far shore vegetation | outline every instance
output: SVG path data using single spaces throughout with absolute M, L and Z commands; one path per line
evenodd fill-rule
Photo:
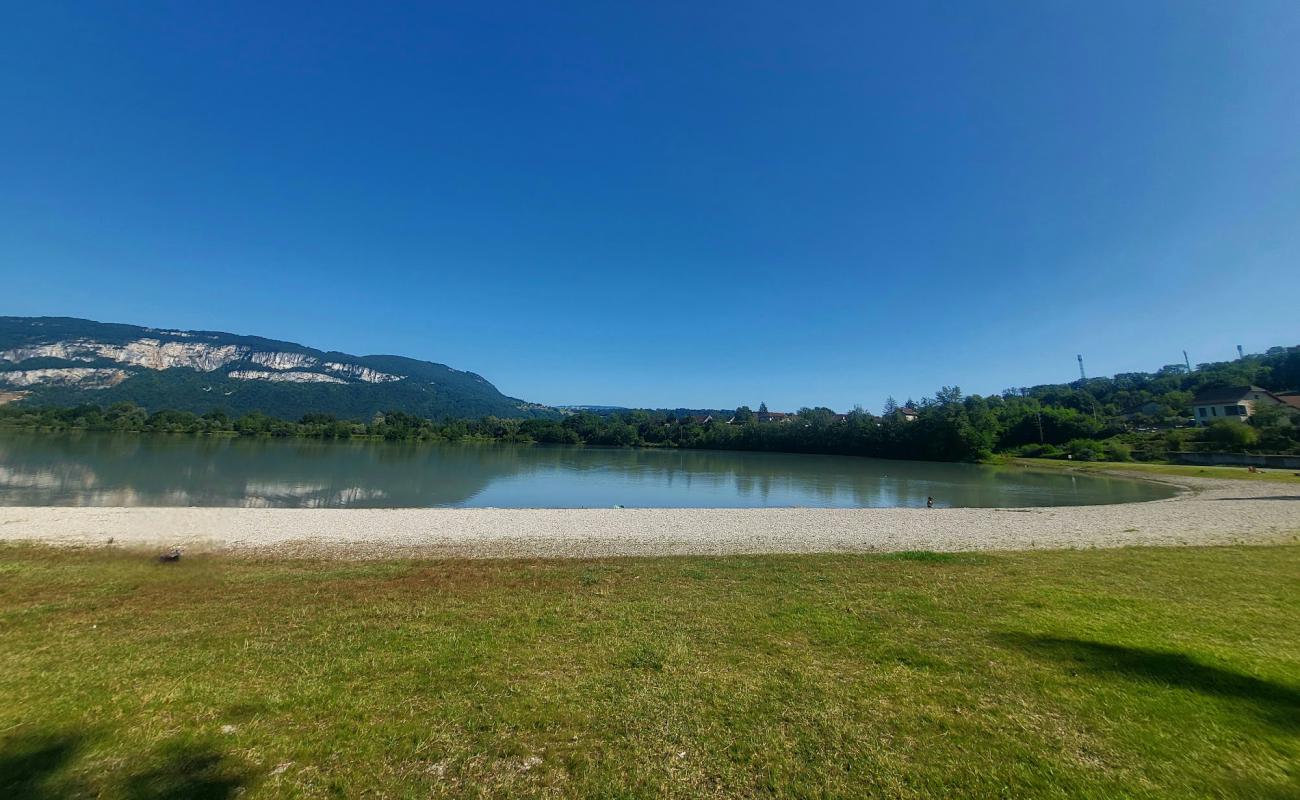
M 1140 475 L 1276 482 L 1300 484 L 1300 471 L 1292 469 L 1262 469 L 1252 472 L 1240 466 L 1207 466 L 1145 462 L 1084 461 L 1034 458 L 1011 458 L 997 457 L 991 462 L 1040 469 L 1069 470 L 1079 472 L 1121 472 L 1136 476 Z
M 1300 545 L 1001 553 L 696 557 L 597 560 L 395 561 L 348 562 L 194 555 L 163 565 L 152 552 L 0 545 L 0 796 L 12 798 L 103 797 L 560 797 L 679 798 L 823 797 L 1281 798 L 1300 796 Z
M 1234 361 L 1200 365 L 1190 372 L 1184 365 L 1169 365 L 1154 373 L 1130 373 L 1072 383 L 1010 389 L 993 396 L 964 395 L 958 387 L 943 387 L 932 397 L 900 404 L 890 397 L 880 415 L 857 409 L 841 415 L 828 408 L 804 408 L 787 415 L 743 407 L 726 411 L 583 409 L 556 419 L 426 419 L 397 409 L 365 420 L 342 419 L 328 414 L 308 413 L 293 421 L 254 412 L 235 417 L 218 407 L 201 414 L 120 403 L 109 406 L 42 407 L 16 403 L 0 406 L 0 428 L 45 431 L 113 431 L 117 432 L 439 441 L 486 440 L 525 443 L 689 448 L 832 454 L 939 461 L 983 461 L 998 455 L 1081 461 L 1160 461 L 1177 451 L 1300 454 L 1300 410 L 1290 405 L 1258 406 L 1248 423 L 1221 420 L 1207 426 L 1189 425 L 1189 405 L 1197 392 L 1219 387 L 1256 385 L 1280 392 L 1300 386 L 1300 348 L 1276 348 Z

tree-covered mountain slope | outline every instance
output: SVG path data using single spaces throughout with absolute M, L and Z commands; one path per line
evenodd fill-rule
M 514 418 L 559 416 L 556 410 L 503 395 L 484 377 L 440 364 L 390 355 L 359 356 L 317 350 L 294 343 L 222 332 L 169 330 L 60 317 L 0 317 L 0 392 L 21 394 L 23 403 L 60 404 L 133 402 L 150 409 L 168 408 L 202 413 L 219 408 L 236 415 L 254 410 L 290 419 L 313 411 L 348 418 L 367 418 L 382 411 L 399 410 L 433 419 L 490 416 Z

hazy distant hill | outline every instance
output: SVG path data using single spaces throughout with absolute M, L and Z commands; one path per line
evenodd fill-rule
M 703 409 L 679 407 L 671 408 L 640 409 L 645 411 L 660 412 L 670 415 L 674 420 L 691 416 L 710 416 L 724 420 L 728 419 L 735 413 L 734 409 Z M 634 410 L 630 407 L 602 405 L 565 405 L 556 406 L 557 410 L 567 414 L 578 413 L 589 413 L 601 416 L 611 416 Z
M 357 356 L 336 352 L 324 352 L 293 343 L 221 332 L 168 330 L 59 317 L 0 317 L 0 392 L 21 392 L 24 402 L 66 405 L 89 402 L 104 405 L 129 400 L 150 409 L 167 408 L 203 413 L 217 407 L 236 414 L 255 410 L 290 419 L 308 412 L 323 412 L 349 418 L 367 418 L 380 411 L 399 410 L 431 418 L 495 416 L 520 418 L 559 416 L 556 410 L 503 395 L 483 377 L 441 364 L 388 355 Z

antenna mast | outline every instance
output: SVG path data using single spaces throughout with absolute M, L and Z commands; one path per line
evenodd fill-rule
M 1243 346 L 1239 344 L 1237 346 L 1238 356 L 1239 360 L 1244 358 Z
M 1183 353 L 1186 367 L 1189 375 L 1192 371 L 1190 364 L 1190 361 L 1186 350 L 1183 350 Z
M 1081 354 L 1078 354 L 1077 357 L 1079 368 L 1080 376 L 1081 380 L 1086 381 L 1086 374 L 1084 369 L 1083 358 Z

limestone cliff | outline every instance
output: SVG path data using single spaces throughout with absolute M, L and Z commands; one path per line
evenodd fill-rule
M 255 410 L 291 416 L 312 411 L 358 417 L 391 409 L 437 417 L 501 416 L 506 417 L 551 416 L 555 410 L 507 397 L 480 376 L 435 363 L 393 356 L 359 356 L 315 350 L 294 343 L 219 332 L 158 329 L 66 318 L 0 317 L 0 391 L 22 390 L 24 403 L 136 402 L 149 407 L 205 411 L 218 406 L 232 411 Z

